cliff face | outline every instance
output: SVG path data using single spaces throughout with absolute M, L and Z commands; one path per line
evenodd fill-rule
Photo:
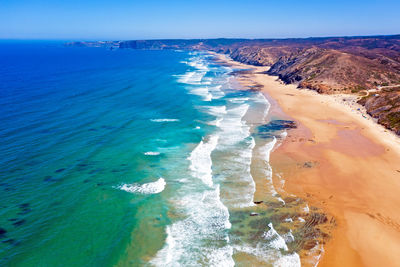
M 244 46 L 235 49 L 229 53 L 232 59 L 244 63 L 252 65 L 261 66 L 270 66 L 274 64 L 278 61 L 281 56 L 287 56 L 292 53 L 293 48 L 287 47 L 277 47 L 271 46 L 273 47 L 253 46 Z

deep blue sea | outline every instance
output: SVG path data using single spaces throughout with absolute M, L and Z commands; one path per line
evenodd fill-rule
M 290 252 L 284 240 L 266 218 L 262 229 L 256 229 L 248 214 L 256 208 L 253 202 L 257 176 L 270 194 L 265 198 L 277 202 L 282 201 L 272 182 L 268 155 L 278 140 L 274 137 L 261 138 L 255 134 L 256 127 L 267 120 L 270 105 L 261 93 L 242 90 L 231 74 L 232 69 L 215 63 L 212 55 L 203 52 L 122 50 L 118 49 L 65 47 L 59 42 L 0 42 L 0 266 L 229 266 L 255 263 L 300 265 L 299 255 Z

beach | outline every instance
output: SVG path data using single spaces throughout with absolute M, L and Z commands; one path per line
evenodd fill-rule
M 273 180 L 277 181 L 276 173 L 284 177 L 285 182 L 284 190 L 305 200 L 311 205 L 321 209 L 329 216 L 334 217 L 334 226 L 324 247 L 318 266 L 397 266 L 400 256 L 396 252 L 400 251 L 400 214 L 396 213 L 400 205 L 400 142 L 398 137 L 375 122 L 357 105 L 344 96 L 321 95 L 313 91 L 304 89 L 300 90 L 294 85 L 285 85 L 276 78 L 263 73 L 268 67 L 257 67 L 238 63 L 218 54 L 220 62 L 242 69 L 251 69 L 252 71 L 236 75 L 242 85 L 252 88 L 259 88 L 271 102 L 271 114 L 277 113 L 288 116 L 297 123 L 297 128 L 289 130 L 285 141 L 272 152 L 270 160 L 274 174 Z
M 46 43 L 33 45 L 24 43 L 16 46 L 3 45 L 0 54 L 14 55 L 2 63 L 6 74 L 1 77 L 4 95 L 1 113 L 3 142 L 0 148 L 5 153 L 1 161 L 4 178 L 0 185 L 3 206 L 0 221 L 0 266 L 261 266 L 393 266 L 397 259 L 399 219 L 396 212 L 398 206 L 399 138 L 375 123 L 356 102 L 357 97 L 349 95 L 322 96 L 313 91 L 298 89 L 264 73 L 268 67 L 256 67 L 235 62 L 222 55 L 199 51 L 147 50 L 49 47 Z M 32 55 L 30 63 L 26 64 L 25 54 Z

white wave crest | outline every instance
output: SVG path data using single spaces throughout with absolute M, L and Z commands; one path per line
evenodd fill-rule
M 270 154 L 273 149 L 274 148 L 277 141 L 278 140 L 274 137 L 273 136 L 273 140 L 270 142 L 261 147 L 260 148 L 259 152 L 261 157 L 264 161 L 265 168 L 264 166 L 263 171 L 267 181 L 267 183 L 270 188 L 271 195 L 277 198 L 278 201 L 285 205 L 285 201 L 280 197 L 279 198 L 278 192 L 277 192 L 272 179 L 273 175 L 272 167 L 271 166 L 269 162 L 270 158 Z M 283 178 L 280 182 L 282 183 Z
M 270 229 L 266 232 L 264 232 L 263 237 L 265 240 L 264 242 L 260 242 L 255 246 L 246 245 L 236 246 L 234 248 L 235 251 L 243 252 L 255 256 L 260 260 L 270 265 L 280 267 L 300 267 L 301 265 L 300 257 L 297 253 L 287 254 L 288 248 L 286 243 L 283 237 L 279 235 L 273 227 L 272 223 L 269 223 L 268 225 Z M 282 254 L 282 251 L 287 252 Z
M 211 187 L 213 185 L 212 176 L 212 165 L 211 154 L 217 145 L 219 137 L 218 135 L 211 135 L 207 141 L 201 141 L 198 145 L 192 152 L 188 159 L 191 161 L 190 169 L 192 170 L 194 176 L 200 179 L 207 185 Z
M 191 94 L 197 95 L 202 97 L 204 101 L 211 101 L 213 97 L 211 93 L 209 92 L 208 87 L 204 86 L 200 87 L 196 87 L 189 90 Z
M 153 156 L 160 155 L 160 152 L 147 151 L 149 152 L 145 152 L 144 155 Z
M 226 108 L 226 106 L 209 106 L 207 107 L 206 107 L 208 111 L 209 114 L 216 116 L 221 116 L 227 113 Z
M 240 103 L 240 104 L 244 103 L 250 99 L 247 97 L 238 97 L 236 98 L 229 99 L 230 102 L 235 103 Z
M 181 75 L 176 75 L 174 76 L 178 77 L 178 82 L 180 83 L 193 85 L 197 85 L 201 84 L 201 82 L 206 73 L 206 71 L 190 71 L 186 73 Z
M 263 244 L 259 243 L 255 248 L 249 245 L 234 246 L 234 252 L 242 252 L 247 254 L 254 255 L 259 261 L 265 262 L 266 266 L 283 267 L 300 267 L 301 265 L 300 257 L 297 253 L 287 254 L 283 254 L 278 250 L 269 247 Z
M 208 65 L 206 61 L 199 57 L 192 57 L 187 63 L 188 65 L 200 70 L 209 70 L 209 69 Z
M 264 121 L 270 109 L 271 105 L 263 93 L 259 93 L 256 98 L 255 101 L 256 102 L 264 104 L 265 106 L 263 117 L 263 121 Z
M 155 194 L 160 193 L 165 189 L 166 183 L 164 179 L 163 178 L 159 178 L 156 182 L 154 182 L 143 184 L 135 184 L 137 183 L 131 184 L 124 184 L 120 186 L 116 187 L 119 189 L 128 192 L 132 193 L 151 194 Z
M 178 119 L 173 119 L 165 118 L 163 119 L 151 119 L 152 122 L 177 122 L 180 120 Z
M 270 160 L 270 156 L 271 152 L 273 149 L 277 141 L 278 140 L 274 137 L 273 136 L 273 140 L 262 147 L 261 148 L 260 154 L 262 155 L 264 160 L 267 162 L 271 161 Z
M 212 95 L 212 99 L 219 99 L 223 97 L 224 95 L 225 97 L 225 93 L 221 90 L 222 86 L 223 85 L 219 85 L 215 86 L 211 86 L 209 87 L 209 91 Z
M 223 118 L 217 118 L 216 120 L 208 122 L 208 123 L 206 124 L 215 126 L 219 127 L 221 122 Z
M 167 236 L 165 245 L 150 262 L 152 265 L 173 267 L 178 266 L 222 266 L 227 267 L 234 266 L 234 262 L 232 258 L 233 249 L 229 244 L 229 237 L 226 230 L 231 228 L 228 209 L 224 206 L 220 200 L 218 184 L 215 189 L 198 192 L 194 191 L 190 194 L 186 194 L 183 198 L 178 200 L 179 206 L 186 214 L 186 218 L 178 221 L 168 226 L 166 230 Z
M 286 243 L 283 237 L 279 235 L 273 227 L 272 223 L 269 223 L 268 226 L 270 229 L 266 232 L 263 234 L 263 238 L 269 241 L 268 245 L 276 249 L 282 249 L 286 251 L 288 251 L 288 248 Z
M 239 106 L 225 111 L 225 115 L 219 125 L 219 127 L 222 131 L 221 136 L 223 136 L 222 140 L 221 145 L 226 146 L 232 146 L 238 142 L 243 140 L 250 135 L 250 129 L 242 119 L 246 113 L 249 107 L 249 104 L 243 104 Z

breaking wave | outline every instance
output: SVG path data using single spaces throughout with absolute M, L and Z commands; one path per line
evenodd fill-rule
M 177 122 L 180 120 L 178 119 L 173 119 L 165 118 L 163 119 L 149 119 L 153 122 Z
M 138 183 L 130 184 L 124 184 L 120 186 L 116 187 L 119 189 L 130 193 L 153 194 L 157 194 L 160 193 L 165 189 L 166 183 L 164 179 L 160 177 L 157 181 L 149 183 L 143 184 L 136 184 Z

